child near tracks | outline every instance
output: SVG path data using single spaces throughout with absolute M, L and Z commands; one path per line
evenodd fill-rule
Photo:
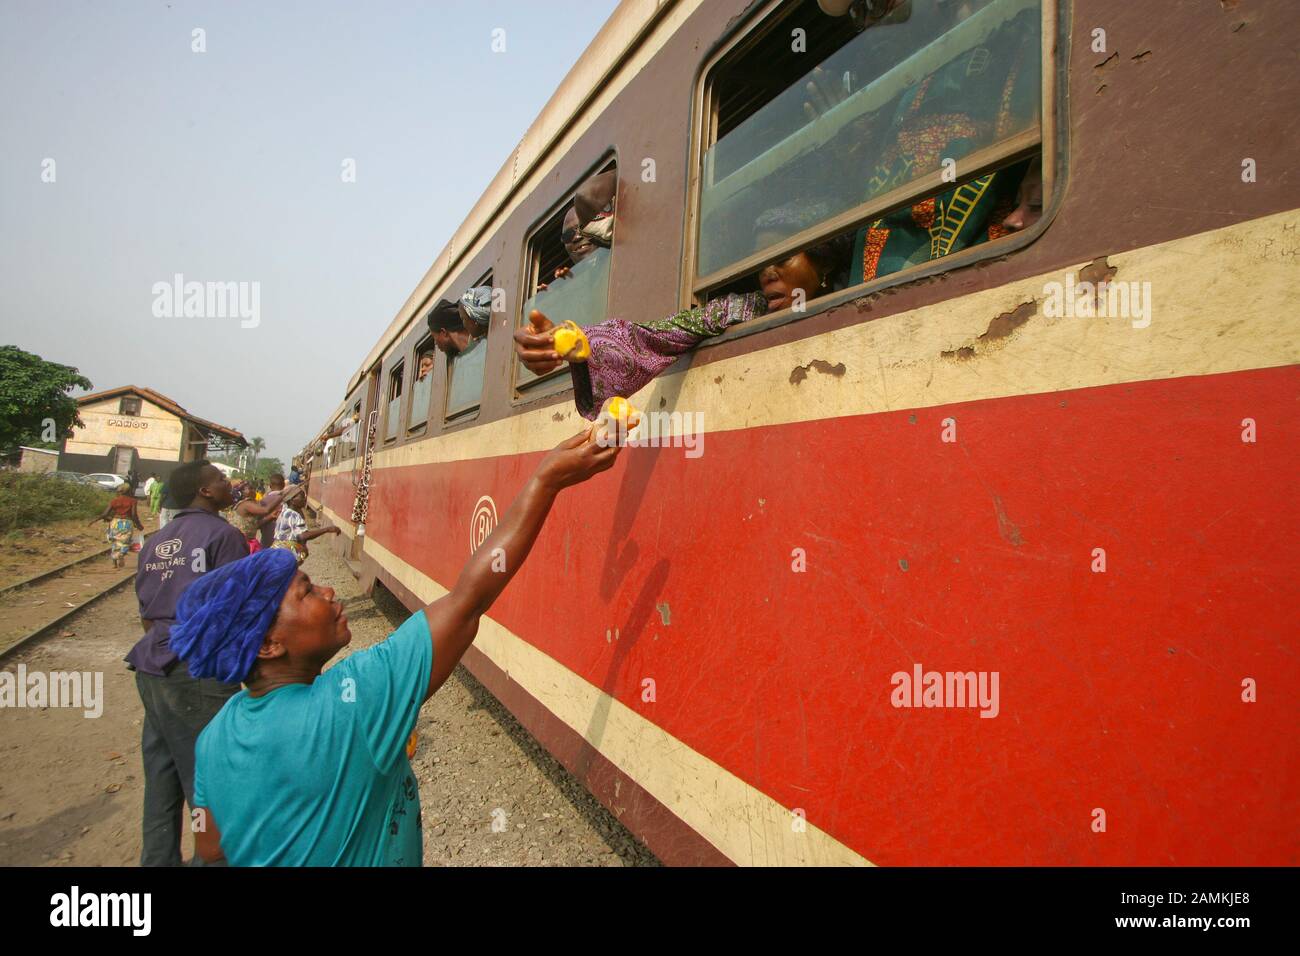
M 309 556 L 307 542 L 323 535 L 340 533 L 340 529 L 332 526 L 309 530 L 306 521 L 301 513 L 306 504 L 306 490 L 300 487 L 287 486 L 281 498 L 280 512 L 276 521 L 272 549 L 283 549 L 293 551 L 299 565 Z

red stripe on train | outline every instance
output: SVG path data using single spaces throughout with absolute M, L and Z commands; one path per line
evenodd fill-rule
M 680 449 L 630 449 L 613 471 L 562 495 L 526 567 L 491 612 L 495 619 L 618 700 L 878 864 L 1296 864 L 1300 787 L 1293 753 L 1300 674 L 1294 651 L 1297 548 L 1297 368 L 1286 368 L 1124 385 L 706 435 L 703 456 L 690 461 Z M 470 551 L 470 514 L 483 494 L 504 511 L 542 456 L 531 454 L 376 472 L 367 534 L 429 576 L 450 586 Z M 895 709 L 890 676 L 918 664 L 928 671 L 999 672 L 999 716 L 983 720 L 974 709 Z M 1242 418 L 1257 422 L 1258 442 L 1242 443 Z M 957 420 L 957 442 L 941 441 L 941 420 Z M 1242 702 L 1245 678 L 1258 682 L 1258 703 Z M 794 548 L 807 552 L 807 572 L 791 571 Z M 1105 548 L 1106 572 L 1093 573 L 1094 548 Z M 655 681 L 656 702 L 642 702 L 643 679 Z M 597 713 L 587 731 L 598 742 L 603 728 Z M 1098 808 L 1105 812 L 1105 833 L 1093 831 Z

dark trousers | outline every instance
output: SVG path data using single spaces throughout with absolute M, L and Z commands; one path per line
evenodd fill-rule
M 184 662 L 178 662 L 166 677 L 158 677 L 140 672 L 136 672 L 136 683 L 144 708 L 142 727 L 142 753 L 145 784 L 143 814 L 143 843 L 140 866 L 181 866 L 181 838 L 184 801 L 192 804 L 196 741 L 199 734 L 230 697 L 239 691 L 239 685 L 191 677 Z M 202 865 L 196 854 L 194 865 Z

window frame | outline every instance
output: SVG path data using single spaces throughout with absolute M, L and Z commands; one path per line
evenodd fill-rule
M 1068 117 L 1064 115 L 1068 85 L 1068 32 L 1072 11 L 1069 0 L 1042 0 L 1041 105 L 1038 128 L 974 152 L 963 159 L 963 176 L 955 183 L 944 183 L 940 170 L 829 219 L 709 275 L 697 276 L 699 249 L 698 233 L 705 156 L 717 125 L 716 104 L 712 97 L 712 74 L 724 59 L 757 41 L 766 24 L 777 30 L 781 21 L 772 19 L 790 0 L 766 0 L 724 34 L 703 59 L 694 84 L 679 307 L 686 308 L 704 303 L 709 292 L 757 272 L 764 264 L 788 256 L 820 240 L 857 229 L 883 215 L 1041 152 L 1045 206 L 1041 218 L 1031 228 L 808 301 L 800 313 L 789 307 L 737 326 L 700 344 L 703 348 L 815 315 L 881 289 L 958 269 L 983 259 L 1000 257 L 1034 243 L 1049 226 L 1061 205 L 1066 175 Z
M 525 234 L 520 258 L 518 297 L 511 328 L 511 334 L 525 324 L 524 305 L 533 295 L 524 289 L 535 288 L 539 258 L 534 251 L 534 242 L 554 217 L 559 214 L 571 203 L 579 188 L 590 178 L 612 169 L 620 175 L 615 192 L 616 202 L 614 232 L 615 238 L 610 247 L 610 274 L 607 280 L 606 301 L 613 284 L 618 227 L 617 198 L 621 191 L 623 166 L 616 146 L 610 145 L 601 153 L 600 157 L 579 176 L 565 193 L 536 219 Z M 509 380 L 512 407 L 529 404 L 543 398 L 548 398 L 573 389 L 567 363 L 562 362 L 558 368 L 520 386 L 519 381 L 519 369 L 523 366 L 514 350 L 512 339 Z
M 126 417 L 140 417 L 143 409 L 143 400 L 137 396 L 125 395 L 120 397 L 118 415 Z M 134 410 L 127 410 L 128 403 L 134 403 Z

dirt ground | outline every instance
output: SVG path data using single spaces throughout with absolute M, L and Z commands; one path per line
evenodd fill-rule
M 21 662 L 30 671 L 102 671 L 104 684 L 104 714 L 94 720 L 66 708 L 0 709 L 0 865 L 134 865 L 138 862 L 143 784 L 139 749 L 142 710 L 132 676 L 121 659 L 141 633 L 133 590 L 126 587 L 74 617 L 64 629 L 69 635 L 52 637 L 5 660 L 3 668 L 14 673 Z M 521 728 L 504 708 L 461 667 L 420 713 L 418 750 L 411 763 L 420 783 L 425 865 L 593 865 L 604 866 L 657 865 L 657 860 Z M 363 596 L 343 562 L 325 547 L 315 548 L 304 568 L 318 581 L 334 588 L 347 604 L 355 651 L 382 640 L 407 614 L 387 593 L 377 592 L 378 604 Z M 495 810 L 504 812 L 505 832 L 492 832 Z
M 44 527 L 18 530 L 5 536 L 0 552 L 0 589 L 35 575 L 104 549 L 107 545 L 105 537 L 106 524 L 99 522 L 90 527 L 84 519 L 72 519 L 50 523 Z M 147 504 L 140 507 L 140 516 L 146 531 L 153 530 L 157 521 L 149 517 Z M 109 560 L 106 555 L 102 564 L 109 566 Z

